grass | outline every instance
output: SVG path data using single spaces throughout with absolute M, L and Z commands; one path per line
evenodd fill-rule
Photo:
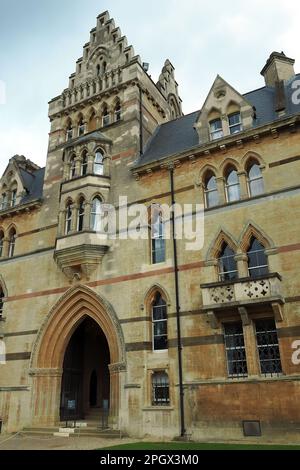
M 143 442 L 138 442 L 136 443 L 127 444 L 101 449 L 102 450 L 150 450 L 148 451 L 163 450 L 169 451 L 178 450 L 191 450 L 189 451 L 198 450 L 300 450 L 300 445 L 276 445 L 236 444 L 200 443 L 194 443 L 190 442 L 188 443 L 182 442 L 155 443 Z

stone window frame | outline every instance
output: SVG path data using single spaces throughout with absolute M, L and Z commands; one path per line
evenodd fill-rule
M 221 329 L 224 340 L 223 349 L 223 369 L 225 378 L 229 380 L 237 380 L 239 381 L 248 380 L 254 377 L 264 378 L 275 377 L 279 377 L 285 374 L 283 358 L 284 356 L 280 340 L 278 336 L 278 331 L 277 322 L 273 312 L 271 310 L 263 313 L 262 312 L 252 313 L 248 324 L 244 324 L 241 318 L 238 314 L 230 316 L 229 317 L 224 315 L 220 320 L 221 324 Z M 267 374 L 262 372 L 259 354 L 259 350 L 256 333 L 256 321 L 261 321 L 263 320 L 273 320 L 276 328 L 279 352 L 281 364 L 281 372 L 277 374 Z M 243 334 L 245 352 L 247 368 L 247 375 L 238 377 L 230 375 L 228 369 L 227 355 L 225 343 L 224 326 L 233 323 L 241 323 Z

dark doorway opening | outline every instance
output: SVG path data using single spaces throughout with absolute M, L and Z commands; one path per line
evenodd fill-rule
M 98 383 L 97 374 L 95 370 L 94 370 L 91 375 L 90 384 L 90 400 L 89 398 L 90 407 L 96 407 L 97 405 L 97 395 Z
M 62 421 L 84 419 L 88 416 L 91 408 L 99 408 L 99 418 L 104 405 L 109 407 L 110 387 L 110 376 L 109 371 L 110 357 L 108 345 L 106 338 L 99 326 L 95 321 L 87 316 L 81 323 L 73 334 L 66 350 L 64 359 L 61 394 L 60 417 Z

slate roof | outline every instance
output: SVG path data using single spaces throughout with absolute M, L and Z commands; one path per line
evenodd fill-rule
M 25 204 L 37 199 L 41 199 L 43 194 L 43 186 L 44 182 L 45 168 L 37 169 L 33 174 L 27 172 L 22 169 L 20 171 L 21 177 L 23 181 L 24 187 L 28 193 L 20 200 L 20 204 Z
M 71 140 L 66 143 L 64 147 L 67 149 L 67 148 L 72 147 L 75 145 L 81 144 L 86 142 L 93 141 L 91 140 L 106 142 L 110 143 L 111 141 L 110 139 L 106 137 L 103 133 L 97 130 L 95 131 L 94 131 Z
M 201 111 L 197 111 L 172 121 L 160 125 L 152 137 L 148 142 L 143 155 L 137 161 L 134 167 L 138 167 L 153 162 L 161 160 L 167 157 L 199 146 L 198 134 L 193 127 Z M 263 87 L 243 95 L 256 109 L 257 118 L 254 123 L 254 127 L 258 127 L 272 122 L 279 119 L 275 111 L 276 106 L 275 102 L 275 89 L 270 87 Z M 296 105 L 292 103 L 291 96 L 294 90 L 292 89 L 291 84 L 296 78 L 300 79 L 300 73 L 285 83 L 285 94 L 287 105 L 286 112 L 286 116 L 300 113 L 300 104 Z

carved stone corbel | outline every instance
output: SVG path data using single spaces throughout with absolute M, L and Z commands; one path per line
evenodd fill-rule
M 207 314 L 208 318 L 211 328 L 216 330 L 217 329 L 219 328 L 218 321 L 218 320 L 216 316 L 214 311 L 211 311 L 207 312 Z
M 284 319 L 284 314 L 283 309 L 284 311 L 283 305 L 282 305 L 279 303 L 275 302 L 271 304 L 274 315 L 276 322 L 282 322 Z
M 251 322 L 249 317 L 247 309 L 244 307 L 238 307 L 239 314 L 240 314 L 243 325 L 243 326 L 247 326 L 250 325 Z

